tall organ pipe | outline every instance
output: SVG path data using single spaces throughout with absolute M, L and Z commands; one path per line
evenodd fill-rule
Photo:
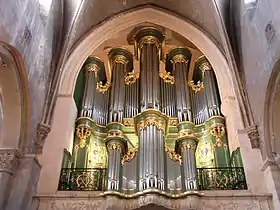
M 166 126 L 167 122 L 166 115 L 162 115 L 160 111 L 161 107 L 160 81 L 159 72 L 159 64 L 161 55 L 162 45 L 164 38 L 163 34 L 158 29 L 149 27 L 148 28 L 144 28 L 137 32 L 134 37 L 136 45 L 135 46 L 135 55 L 136 57 L 140 56 L 140 108 L 141 114 L 134 116 L 134 124 L 136 125 L 139 138 L 139 146 L 140 144 L 139 153 L 140 157 L 144 157 L 138 159 L 139 163 L 139 189 L 142 190 L 149 188 L 157 188 L 161 189 L 164 183 L 164 168 L 162 164 L 164 161 L 164 135 L 162 123 L 163 121 Z
M 111 64 L 112 74 L 112 84 L 110 100 L 109 121 L 110 122 L 122 122 L 124 114 L 125 98 L 125 81 L 124 83 L 125 76 L 127 71 L 132 68 L 132 55 L 127 50 L 120 48 L 114 48 L 109 52 L 110 66 Z M 131 98 L 131 91 L 130 89 L 127 96 Z
M 92 118 L 92 117 L 94 102 L 96 95 L 96 88 L 98 79 L 98 75 L 102 65 L 102 61 L 94 57 L 90 57 L 86 60 L 84 68 L 85 68 L 85 74 L 85 86 L 84 91 L 82 104 L 82 108 L 80 113 L 80 117 L 88 117 Z
M 174 48 L 168 53 L 167 68 L 172 70 L 175 77 L 176 97 L 176 105 L 178 121 L 180 124 L 180 122 L 189 121 L 193 121 L 191 106 L 190 90 L 189 89 L 187 82 L 188 71 L 190 58 L 191 58 L 191 54 L 188 49 L 184 48 Z
M 203 81 L 205 92 L 207 104 L 209 115 L 210 117 L 215 116 L 219 116 L 221 115 L 220 108 L 220 100 L 218 88 L 216 79 L 215 74 L 209 62 L 205 56 L 201 56 L 196 62 L 196 64 L 202 72 L 203 76 Z

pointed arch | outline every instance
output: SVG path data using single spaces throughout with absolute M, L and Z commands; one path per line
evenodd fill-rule
M 27 147 L 28 132 L 29 124 L 29 103 L 28 82 L 27 75 L 22 57 L 18 51 L 12 46 L 4 42 L 0 42 L 0 54 L 1 60 L 0 65 L 0 88 L 2 100 L 2 104 L 3 118 L 0 140 L 0 148 L 13 148 L 17 149 L 22 150 Z

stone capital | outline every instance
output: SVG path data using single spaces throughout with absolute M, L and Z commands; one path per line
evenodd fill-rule
M 17 167 L 18 165 L 20 156 L 21 156 L 19 151 L 17 149 L 13 149 L 7 148 L 9 149 L 0 149 L 0 172 L 3 171 L 10 172 L 8 173 L 13 173 Z
M 36 152 L 37 154 L 41 154 L 43 149 L 44 143 L 50 131 L 51 130 L 50 125 L 45 124 L 43 123 L 39 123 L 37 127 L 37 138 L 35 144 L 36 148 Z

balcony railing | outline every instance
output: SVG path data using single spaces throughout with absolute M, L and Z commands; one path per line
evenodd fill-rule
M 233 168 L 198 168 L 197 170 L 199 190 L 243 190 L 247 189 L 247 187 L 244 170 L 242 167 L 235 167 Z
M 100 168 L 63 168 L 61 171 L 60 180 L 58 190 L 65 191 L 104 191 L 105 189 L 105 185 L 106 169 Z
M 232 168 L 197 168 L 197 174 L 199 190 L 243 190 L 247 189 L 247 186 L 243 167 L 236 167 Z M 63 168 L 61 171 L 60 180 L 58 190 L 63 191 L 105 191 L 106 173 L 106 169 L 96 168 Z

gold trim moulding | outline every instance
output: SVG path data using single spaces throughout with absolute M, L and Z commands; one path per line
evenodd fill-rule
M 123 125 L 126 127 L 134 127 L 134 122 L 133 118 L 123 118 Z
M 163 80 L 166 84 L 167 83 L 174 85 L 172 84 L 175 84 L 175 77 L 170 74 L 170 72 L 165 72 L 167 71 L 159 73 L 159 75 Z
M 149 35 L 147 36 L 142 37 L 138 42 L 138 45 L 140 49 L 143 48 L 144 44 L 155 44 L 158 50 L 160 49 L 161 45 L 160 41 L 157 37 Z
M 128 73 L 126 77 L 125 75 L 125 80 L 124 80 L 126 85 L 130 85 L 135 83 L 138 78 L 139 80 L 140 75 L 139 72 L 135 72 L 133 69 L 133 71 Z
M 99 92 L 104 93 L 110 88 L 111 84 L 108 80 L 105 84 L 104 86 L 102 83 L 102 81 L 99 81 L 97 84 L 96 90 Z
M 165 146 L 165 151 L 170 159 L 175 162 L 179 162 L 180 165 L 182 165 L 182 156 L 178 154 L 173 150 L 167 146 Z
M 135 156 L 137 151 L 138 151 L 138 148 L 130 148 L 127 152 L 123 157 L 121 163 L 123 165 L 127 162 L 129 162 L 133 160 Z
M 192 80 L 188 82 L 188 84 L 192 89 L 195 93 L 200 92 L 203 88 L 204 90 L 204 85 L 202 81 L 198 81 L 196 85 L 193 80 Z
M 102 194 L 105 196 L 109 196 L 113 195 L 117 196 L 121 198 L 130 199 L 136 198 L 147 194 L 156 194 L 167 197 L 168 198 L 174 199 L 178 199 L 183 198 L 189 196 L 198 196 L 200 197 L 204 195 L 205 194 L 198 192 L 200 191 L 188 191 L 181 193 L 176 194 L 168 193 L 167 192 L 156 189 L 150 188 L 151 189 L 142 190 L 144 191 L 134 193 L 129 195 L 116 191 L 107 191 Z
M 76 122 L 82 119 L 85 119 L 90 121 L 98 127 L 105 129 L 106 129 L 106 126 L 101 125 L 96 123 L 92 118 L 88 117 L 80 117 L 76 119 L 75 122 Z

